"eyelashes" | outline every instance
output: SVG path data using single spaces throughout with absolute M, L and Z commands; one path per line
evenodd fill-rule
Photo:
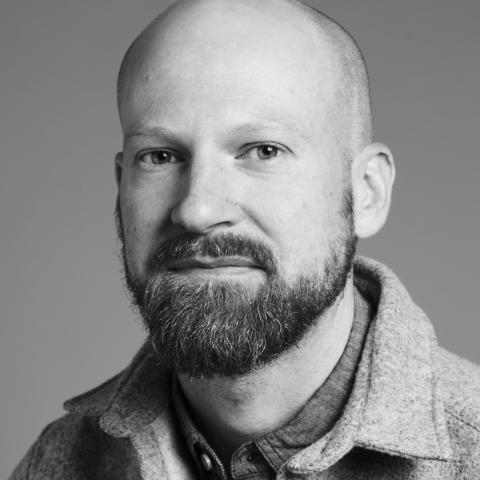
M 186 158 L 181 154 L 173 150 L 165 149 L 148 149 L 150 150 L 140 151 L 135 157 L 135 161 L 148 165 L 155 166 L 185 162 Z M 266 161 L 274 159 L 287 150 L 287 148 L 273 143 L 258 143 L 249 145 L 242 149 L 243 151 L 234 158 L 240 159 Z

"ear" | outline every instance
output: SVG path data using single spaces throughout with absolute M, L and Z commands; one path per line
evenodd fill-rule
M 115 156 L 115 175 L 117 186 L 121 185 L 120 184 L 122 171 L 123 163 L 123 154 L 122 152 L 118 152 Z
M 367 238 L 376 234 L 385 224 L 390 208 L 392 191 L 395 175 L 395 168 L 392 153 L 388 147 L 380 143 L 374 143 L 367 146 L 352 162 L 352 185 L 354 204 L 355 231 L 358 238 Z

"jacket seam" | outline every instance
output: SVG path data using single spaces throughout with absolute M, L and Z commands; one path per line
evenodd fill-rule
M 449 410 L 446 410 L 446 414 L 447 413 L 463 423 L 469 426 L 473 429 L 478 433 L 480 433 L 480 427 L 477 426 L 468 421 L 457 414 Z
M 438 406 L 438 397 L 440 388 L 438 376 L 434 373 L 434 366 L 437 362 L 438 356 L 438 344 L 436 341 L 435 334 L 432 329 L 429 336 L 430 352 L 429 359 L 430 357 L 430 365 L 432 373 L 430 381 L 431 403 L 431 407 L 430 413 L 434 427 L 435 435 L 438 447 L 442 448 L 442 447 L 446 442 L 445 436 L 446 432 L 442 435 L 440 424 L 445 425 L 445 417 L 442 423 L 439 417 L 443 409 Z M 419 311 L 421 316 L 428 324 L 429 320 L 423 311 Z M 437 396 L 437 403 L 436 400 L 436 394 Z

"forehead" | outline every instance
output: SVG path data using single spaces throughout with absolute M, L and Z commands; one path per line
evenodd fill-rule
M 124 81 L 120 110 L 124 127 L 129 128 L 130 124 L 145 121 L 150 117 L 175 114 L 180 106 L 194 105 L 198 108 L 229 110 L 231 115 L 241 111 L 266 117 L 297 113 L 306 119 L 315 118 L 324 113 L 329 100 L 333 98 L 335 65 L 327 41 L 301 16 L 294 17 L 248 8 L 234 8 L 230 2 L 224 2 L 221 9 L 207 12 L 203 11 L 180 15 L 170 21 L 166 20 L 154 30 L 147 33 L 136 45 Z

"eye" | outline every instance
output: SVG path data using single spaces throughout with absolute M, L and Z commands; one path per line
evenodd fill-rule
M 277 147 L 270 145 L 262 145 L 257 147 L 256 146 L 256 151 L 257 155 L 260 159 L 265 160 L 276 157 L 278 154 L 279 150 Z
M 145 152 L 140 152 L 136 157 L 138 161 L 148 164 L 153 165 L 158 165 L 172 163 L 177 163 L 182 161 L 181 157 L 174 153 L 170 151 L 166 150 L 153 150 Z
M 244 158 L 256 159 L 265 160 L 269 160 L 274 158 L 278 156 L 283 150 L 278 146 L 270 144 L 262 144 L 254 146 L 246 151 L 245 153 L 241 155 Z

